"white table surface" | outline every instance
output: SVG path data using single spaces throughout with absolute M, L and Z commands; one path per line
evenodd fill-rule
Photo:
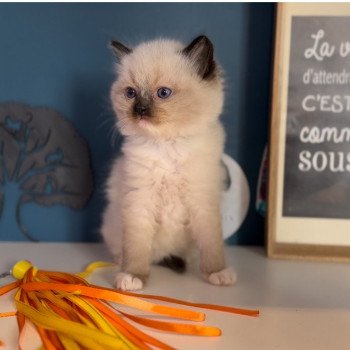
M 152 267 L 152 273 L 144 292 L 183 299 L 196 302 L 212 303 L 249 308 L 260 308 L 261 316 L 257 318 L 203 310 L 207 316 L 206 324 L 220 327 L 224 334 L 220 337 L 210 338 L 175 335 L 152 331 L 145 327 L 139 327 L 178 349 L 222 350 L 231 349 L 243 350 L 302 349 L 309 350 L 350 349 L 350 265 L 342 263 L 329 263 L 273 260 L 267 259 L 262 248 L 252 247 L 226 247 L 227 264 L 234 266 L 238 275 L 237 285 L 230 287 L 214 287 L 202 280 L 196 266 L 190 266 L 186 274 L 180 275 L 159 266 Z M 110 256 L 102 244 L 62 243 L 14 243 L 0 242 L 0 273 L 10 269 L 13 263 L 21 259 L 29 259 L 39 268 L 73 272 L 79 271 L 89 263 L 96 260 L 109 260 Z M 6 344 L 2 349 L 17 349 L 17 329 L 15 318 L 0 319 L 0 339 Z M 116 268 L 112 267 L 95 272 L 89 280 L 93 283 L 111 287 Z M 0 312 L 13 310 L 12 295 L 0 296 Z M 38 349 L 38 340 L 32 331 L 28 331 L 26 349 Z M 11 278 L 0 279 L 0 285 L 10 282 Z

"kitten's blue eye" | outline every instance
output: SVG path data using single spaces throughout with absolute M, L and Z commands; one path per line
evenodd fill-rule
M 131 99 L 137 96 L 135 95 L 137 94 L 135 89 L 130 87 L 127 87 L 126 90 L 126 96 L 130 99 Z
M 172 93 L 172 90 L 168 88 L 164 87 L 162 87 L 157 90 L 157 94 L 159 98 L 164 99 L 168 98 Z

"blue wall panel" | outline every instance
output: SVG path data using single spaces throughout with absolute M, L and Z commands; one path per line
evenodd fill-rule
M 273 18 L 274 9 L 273 4 L 249 4 L 179 3 L 175 4 L 155 3 L 129 4 L 114 3 L 9 4 L 1 3 L 0 8 L 0 102 L 20 102 L 35 106 L 46 106 L 56 110 L 73 123 L 78 131 L 87 141 L 89 145 L 95 184 L 95 191 L 86 208 L 78 211 L 59 205 L 41 207 L 33 203 L 23 206 L 21 212 L 22 220 L 29 232 L 34 232 L 39 240 L 93 241 L 97 239 L 101 212 L 104 206 L 103 186 L 109 167 L 109 161 L 118 148 L 120 137 L 113 143 L 112 132 L 113 117 L 108 100 L 109 88 L 113 78 L 113 56 L 107 47 L 109 39 L 114 38 L 132 45 L 144 40 L 159 37 L 169 37 L 188 42 L 197 35 L 203 33 L 209 36 L 215 44 L 217 58 L 226 73 L 226 101 L 223 119 L 227 133 L 226 151 L 240 164 L 248 178 L 251 192 L 251 203 L 248 215 L 239 232 L 230 239 L 230 243 L 251 244 L 263 244 L 263 219 L 255 212 L 254 205 L 258 172 L 267 133 Z M 26 239 L 15 230 L 16 222 L 0 217 L 0 240 Z M 4 203 L 8 210 L 17 193 L 7 187 Z

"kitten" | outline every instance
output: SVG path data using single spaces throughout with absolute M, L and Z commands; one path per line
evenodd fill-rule
M 117 69 L 118 77 L 111 89 L 111 101 L 117 117 L 117 125 L 124 138 L 121 157 L 115 161 L 107 184 L 108 205 L 103 217 L 102 234 L 116 261 L 120 263 L 122 270 L 116 277 L 116 287 L 123 290 L 141 289 L 149 274 L 151 262 L 165 265 L 184 271 L 184 260 L 193 246 L 199 248 L 201 273 L 210 283 L 218 285 L 232 285 L 236 278 L 233 270 L 225 267 L 220 216 L 220 196 L 222 188 L 222 172 L 220 163 L 224 142 L 224 132 L 219 118 L 223 105 L 223 83 L 219 68 L 213 58 L 213 45 L 206 36 L 199 36 L 186 47 L 178 42 L 164 39 L 142 43 L 133 50 L 116 41 L 112 41 L 112 47 L 118 59 Z

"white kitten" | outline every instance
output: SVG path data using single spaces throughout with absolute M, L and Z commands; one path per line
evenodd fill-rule
M 219 70 L 213 58 L 213 46 L 207 37 L 199 36 L 187 48 L 177 41 L 159 40 L 143 43 L 132 50 L 113 40 L 112 46 L 119 59 L 117 67 L 118 78 L 111 88 L 111 100 L 117 116 L 117 125 L 124 138 L 121 157 L 115 161 L 107 185 L 108 205 L 103 218 L 102 234 L 116 261 L 121 264 L 122 272 L 116 276 L 116 287 L 125 290 L 141 289 L 150 272 L 151 263 L 164 264 L 179 270 L 185 269 L 183 260 L 194 245 L 199 249 L 201 271 L 209 282 L 218 285 L 229 285 L 234 283 L 236 278 L 232 270 L 225 267 L 220 216 L 220 204 L 222 185 L 222 176 L 220 161 L 224 143 L 224 133 L 219 118 L 223 104 L 223 85 Z

